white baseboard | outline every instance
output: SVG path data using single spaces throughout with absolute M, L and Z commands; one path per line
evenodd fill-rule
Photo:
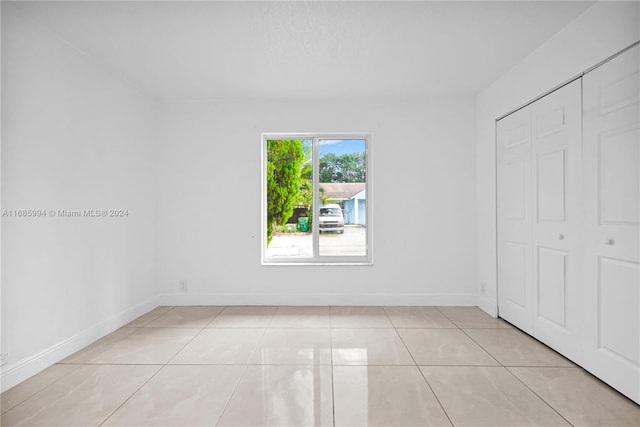
M 89 327 L 78 333 L 35 354 L 4 367 L 0 371 L 0 388 L 3 392 L 65 358 L 135 319 L 158 306 L 158 297 L 153 297 L 133 307 L 108 318 Z
M 347 305 L 370 306 L 477 306 L 477 294 L 206 294 L 172 293 L 159 295 L 159 305 L 278 305 L 343 306 Z

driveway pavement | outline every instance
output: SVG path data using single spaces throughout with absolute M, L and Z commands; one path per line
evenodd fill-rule
M 362 256 L 366 255 L 366 227 L 362 226 L 351 226 L 347 225 L 343 234 L 333 233 L 325 233 L 321 234 L 319 243 L 320 255 L 327 256 Z M 267 256 L 272 257 L 312 257 L 312 237 L 311 233 L 276 233 L 273 237 L 267 251 Z

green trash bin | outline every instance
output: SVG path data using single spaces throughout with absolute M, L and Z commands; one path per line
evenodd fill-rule
M 299 217 L 298 220 L 298 224 L 300 232 L 308 232 L 309 230 L 309 226 L 308 217 Z

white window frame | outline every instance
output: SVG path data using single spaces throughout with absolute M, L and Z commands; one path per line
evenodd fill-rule
M 372 134 L 368 133 L 262 133 L 261 140 L 261 236 L 261 262 L 263 266 L 302 265 L 373 265 L 372 250 L 372 231 L 373 227 L 372 202 Z M 318 154 L 319 148 L 318 140 L 355 139 L 362 139 L 366 141 L 366 180 L 365 184 L 366 200 L 366 256 L 319 256 L 319 231 L 317 226 L 312 227 L 313 256 L 309 257 L 267 257 L 267 185 L 266 172 L 267 140 L 277 140 L 313 140 L 313 152 L 312 156 L 313 166 L 313 218 L 317 219 L 319 215 L 319 158 Z

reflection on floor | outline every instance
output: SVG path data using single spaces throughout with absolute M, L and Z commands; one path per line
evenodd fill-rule
M 640 426 L 640 407 L 542 344 L 499 319 L 494 319 L 474 307 L 159 307 L 73 355 L 2 394 L 2 426 L 337 426 L 570 426 Z

